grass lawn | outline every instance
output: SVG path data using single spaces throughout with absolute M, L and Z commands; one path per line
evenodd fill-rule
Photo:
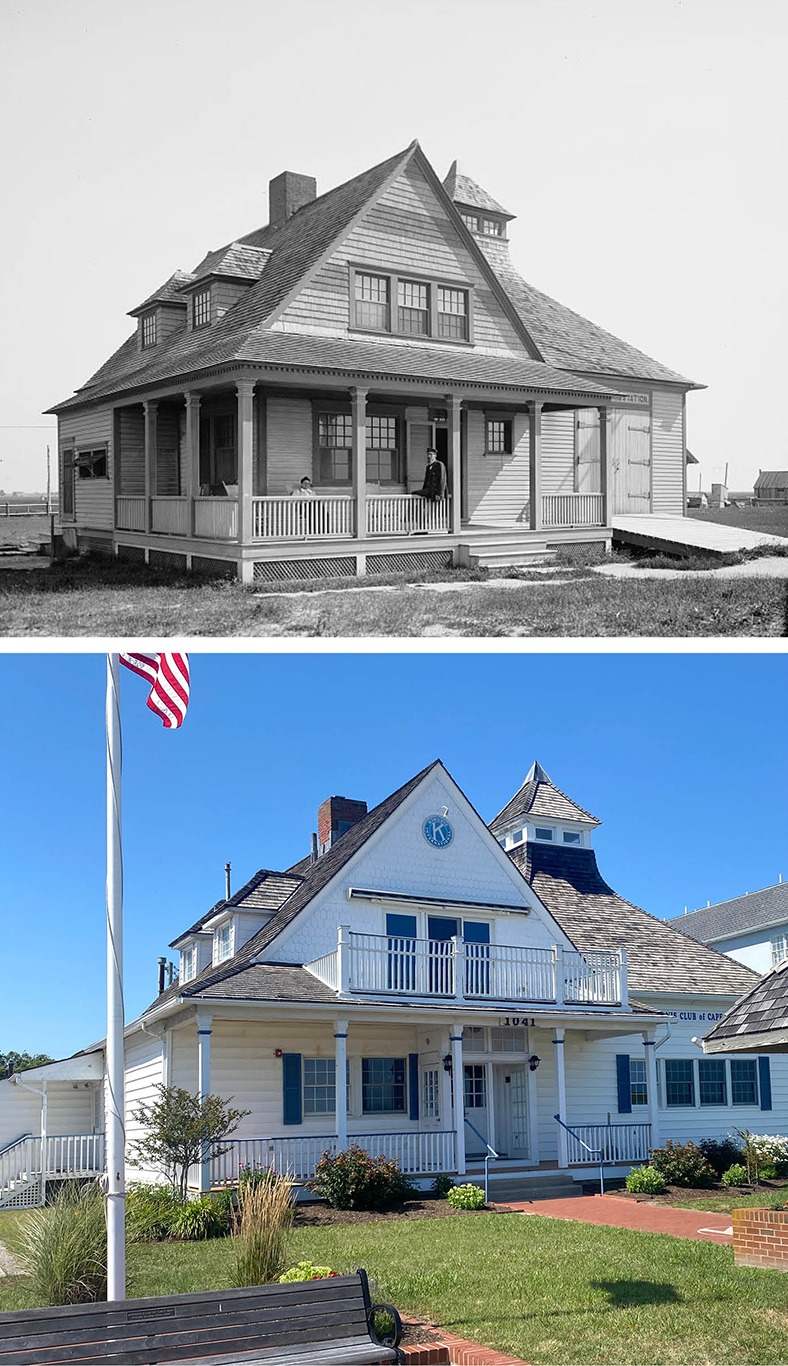
M 783 1205 L 788 1201 L 788 1190 L 767 1189 L 752 1193 L 741 1192 L 735 1189 L 726 1191 L 713 1191 L 703 1194 L 693 1191 L 686 1199 L 674 1190 L 674 1199 L 667 1201 L 658 1196 L 654 1198 L 653 1203 L 662 1204 L 670 1204 L 675 1207 L 725 1213 L 730 1213 L 733 1209 L 744 1208 L 770 1208 L 774 1206 Z
M 70 636 L 343 637 L 450 637 L 783 636 L 788 624 L 788 589 L 784 580 L 761 578 L 733 580 L 610 580 L 579 567 L 557 568 L 551 577 L 524 572 L 518 582 L 501 582 L 470 571 L 449 571 L 421 584 L 402 580 L 370 581 L 370 587 L 358 587 L 354 581 L 328 588 L 313 585 L 311 591 L 255 591 L 230 582 L 205 583 L 191 576 L 174 576 L 119 562 L 83 559 L 37 571 L 4 569 L 0 575 L 0 634 L 7 636 Z
M 719 509 L 710 508 L 688 510 L 687 516 L 697 520 L 717 523 L 777 535 L 788 536 L 788 506 L 764 507 L 747 507 L 741 508 L 731 507 Z
M 778 1272 L 734 1268 L 731 1249 L 658 1235 L 595 1227 L 537 1216 L 483 1213 L 452 1218 L 423 1218 L 299 1229 L 292 1234 L 291 1260 L 305 1257 L 343 1271 L 365 1265 L 383 1295 L 403 1309 L 464 1336 L 535 1363 L 633 1363 L 693 1366 L 755 1363 L 771 1366 L 788 1361 L 788 1306 L 786 1278 Z M 228 1285 L 233 1243 L 227 1239 L 204 1243 L 134 1246 L 129 1255 L 130 1290 L 133 1295 L 162 1294 Z M 20 1280 L 0 1281 L 0 1306 L 8 1308 L 23 1304 Z M 0 1218 L 0 1238 L 7 1238 L 7 1221 Z
M 34 516 L 0 516 L 0 549 L 4 546 L 18 546 L 25 543 L 38 544 L 40 540 L 48 539 L 50 534 L 50 521 L 48 516 L 44 515 Z M 0 499 L 0 507 L 4 507 L 4 502 Z

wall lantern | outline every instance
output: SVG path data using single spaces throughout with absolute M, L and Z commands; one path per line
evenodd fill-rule
M 450 1074 L 452 1073 L 452 1057 L 451 1053 L 448 1053 L 442 1057 L 443 1070 Z
M 541 1059 L 536 1055 L 534 1054 L 529 1057 L 528 1062 L 529 1067 L 531 1072 L 535 1072 L 538 1068 L 540 1064 Z

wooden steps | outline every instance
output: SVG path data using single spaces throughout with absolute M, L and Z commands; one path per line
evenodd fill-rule
M 522 532 L 503 529 L 499 532 L 489 532 L 461 542 L 458 547 L 458 563 L 473 568 L 492 568 L 526 566 L 541 563 L 554 552 L 549 551 L 545 539 L 527 539 Z

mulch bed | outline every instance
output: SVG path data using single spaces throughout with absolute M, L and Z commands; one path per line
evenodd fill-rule
M 702 1199 L 718 1194 L 735 1200 L 736 1196 L 747 1196 L 761 1192 L 765 1195 L 782 1194 L 788 1199 L 788 1186 L 784 1181 L 770 1180 L 763 1180 L 759 1186 L 726 1187 L 719 1183 L 700 1188 L 683 1187 L 668 1185 L 664 1193 L 657 1195 L 629 1191 L 623 1187 L 608 1193 L 640 1203 L 651 1203 L 681 1207 L 689 1199 Z
M 295 1227 L 310 1227 L 343 1224 L 362 1224 L 384 1221 L 394 1221 L 413 1218 L 449 1217 L 485 1211 L 470 1211 L 452 1208 L 446 1200 L 430 1199 L 412 1200 L 387 1211 L 343 1210 L 334 1209 L 322 1203 L 307 1204 L 299 1203 L 296 1208 Z

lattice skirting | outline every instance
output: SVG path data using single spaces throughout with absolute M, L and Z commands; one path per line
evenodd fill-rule
M 187 566 L 186 555 L 157 549 L 150 549 L 149 554 L 149 566 L 166 569 L 181 570 L 185 570 Z
M 367 554 L 366 566 L 368 574 L 396 572 L 412 569 L 437 569 L 450 567 L 452 563 L 452 548 L 438 550 L 407 553 Z
M 38 1208 L 44 1204 L 43 1182 L 39 1179 L 24 1187 L 3 1196 L 0 1202 L 1 1208 Z
M 130 562 L 141 563 L 145 563 L 145 552 L 144 548 L 140 546 L 124 545 L 119 544 L 116 549 L 117 557 Z
M 212 558 L 204 556 L 192 555 L 192 570 L 196 573 L 208 577 L 236 578 L 238 573 L 236 562 L 227 560 Z
M 356 572 L 356 564 L 355 557 L 333 557 L 331 558 L 289 561 L 259 561 L 254 563 L 254 583 L 270 583 L 291 580 L 307 580 L 313 578 L 352 577 Z

